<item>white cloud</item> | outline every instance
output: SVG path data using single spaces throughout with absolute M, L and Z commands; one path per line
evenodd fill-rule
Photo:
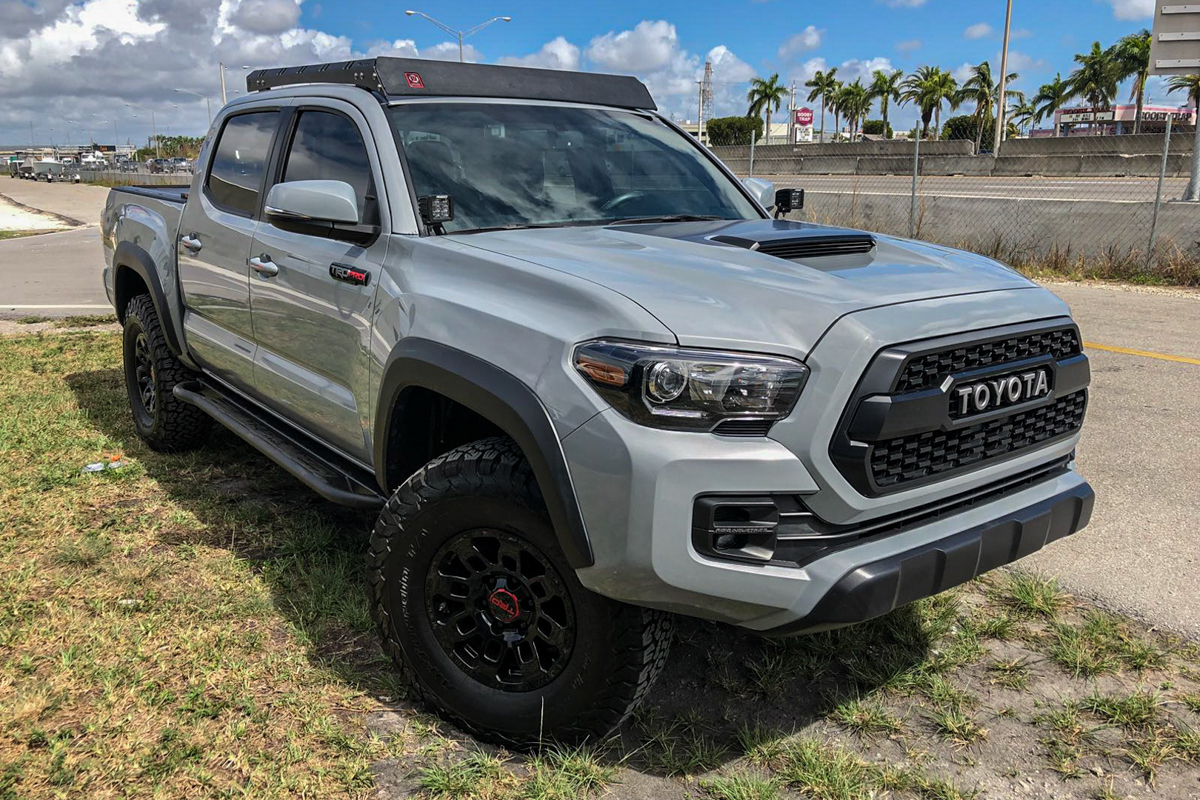
M 283 33 L 293 28 L 298 20 L 300 13 L 300 5 L 294 0 L 242 0 L 229 14 L 229 21 L 234 25 L 252 33 L 267 35 Z
M 1044 69 L 1048 66 L 1048 62 L 1044 59 L 1031 56 L 1021 51 L 1010 49 L 1007 63 L 1008 71 L 1013 72 L 1020 72 L 1035 71 Z M 1000 62 L 1000 55 L 997 54 L 996 59 L 993 63 L 998 66 Z
M 964 31 L 964 37 L 971 40 L 984 38 L 993 35 L 994 30 L 990 24 L 982 22 L 968 26 Z
M 1153 17 L 1155 0 L 1107 0 L 1113 9 L 1113 16 L 1119 20 L 1140 20 Z
M 460 52 L 458 42 L 447 41 L 420 50 L 420 58 L 450 61 L 458 61 Z M 469 63 L 477 63 L 484 60 L 482 53 L 473 46 L 464 43 L 462 50 L 462 60 Z
M 632 29 L 618 33 L 610 32 L 592 39 L 586 52 L 589 59 L 608 69 L 637 72 L 658 70 L 666 66 L 678 52 L 678 38 L 675 26 L 663 20 L 643 20 Z
M 895 45 L 896 50 L 904 54 L 908 54 L 917 50 L 923 46 L 922 40 L 918 38 L 913 38 L 913 39 L 898 41 Z
M 951 70 L 951 74 L 960 85 L 971 77 L 973 68 L 977 65 L 968 62 L 964 62 L 957 67 Z
M 808 25 L 804 30 L 790 37 L 778 50 L 778 57 L 785 59 L 793 58 L 804 52 L 818 48 L 821 44 L 824 30 L 818 29 L 813 25 Z
M 497 63 L 513 66 L 533 67 L 566 70 L 578 70 L 580 62 L 581 52 L 579 47 L 569 42 L 561 35 L 544 44 L 536 53 L 518 57 L 501 57 Z
M 892 63 L 887 57 L 876 57 L 867 60 L 855 59 L 846 60 L 839 65 L 837 77 L 844 82 L 851 82 L 857 79 L 869 79 L 876 70 L 887 72 L 894 70 Z
M 369 44 L 366 55 L 370 57 L 379 56 L 388 56 L 414 58 L 419 57 L 419 52 L 414 39 L 398 39 L 391 42 L 374 42 Z
M 1011 32 L 1011 38 L 1014 39 L 1029 38 L 1033 36 L 1033 32 L 1029 29 L 1025 28 L 1017 28 Z

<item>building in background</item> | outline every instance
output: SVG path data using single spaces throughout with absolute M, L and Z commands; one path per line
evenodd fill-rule
M 1136 115 L 1136 105 L 1113 105 L 1107 109 L 1093 109 L 1089 107 L 1062 108 L 1054 114 L 1054 128 L 1036 129 L 1029 133 L 1032 138 L 1054 137 L 1056 128 L 1060 136 L 1116 135 L 1133 133 Z M 1188 107 L 1157 105 L 1144 105 L 1143 110 L 1141 132 L 1162 134 L 1169 115 L 1174 129 L 1186 125 L 1189 129 L 1195 124 L 1196 109 Z

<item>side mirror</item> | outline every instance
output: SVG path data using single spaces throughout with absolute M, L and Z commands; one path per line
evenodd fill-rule
M 268 219 L 275 224 L 291 222 L 357 225 L 359 221 L 357 197 L 354 190 L 347 182 L 332 180 L 302 180 L 279 183 L 272 187 L 267 196 L 265 210 Z
M 743 184 L 749 191 L 754 198 L 768 211 L 774 206 L 775 200 L 775 190 L 773 182 L 763 179 L 750 177 L 742 180 Z

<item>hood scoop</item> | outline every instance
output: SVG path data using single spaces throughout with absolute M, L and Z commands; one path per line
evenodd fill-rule
M 875 248 L 876 240 L 871 234 L 856 232 L 838 232 L 813 234 L 793 237 L 775 237 L 755 239 L 732 235 L 719 235 L 711 237 L 711 241 L 744 248 L 786 260 L 804 260 L 831 256 L 867 254 Z

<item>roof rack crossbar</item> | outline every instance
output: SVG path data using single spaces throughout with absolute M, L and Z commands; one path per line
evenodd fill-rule
M 355 86 L 389 96 L 418 96 L 504 98 L 539 100 L 569 101 L 652 111 L 656 106 L 644 84 L 634 77 L 591 73 L 389 57 L 376 57 L 342 62 L 254 70 L 247 77 L 247 90 L 253 92 L 300 84 L 338 84 Z

